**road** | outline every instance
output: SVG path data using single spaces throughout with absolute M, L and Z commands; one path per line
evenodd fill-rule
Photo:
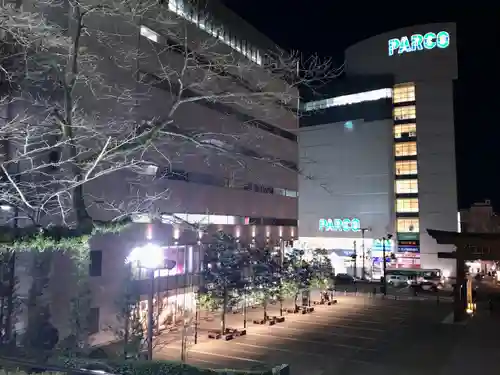
M 284 363 L 290 364 L 292 375 L 323 375 L 336 373 L 346 375 L 401 373 L 408 375 L 428 374 L 439 369 L 460 333 L 460 328 L 440 323 L 451 310 L 451 303 L 443 301 L 438 304 L 434 298 L 420 298 L 416 300 L 371 298 L 366 295 L 356 296 L 340 295 L 336 306 L 317 306 L 313 313 L 304 315 L 289 314 L 286 322 L 272 326 L 249 326 L 247 337 L 240 337 L 228 342 L 208 340 L 203 332 L 208 326 L 217 327 L 219 321 L 205 322 L 200 334 L 203 338 L 200 343 L 189 348 L 187 362 L 194 365 L 211 368 L 260 369 Z M 179 360 L 180 347 L 173 342 L 156 350 L 156 358 Z M 230 314 L 228 318 L 228 326 L 237 328 L 242 326 L 242 316 Z M 248 315 L 249 320 L 260 317 L 263 312 L 254 310 Z

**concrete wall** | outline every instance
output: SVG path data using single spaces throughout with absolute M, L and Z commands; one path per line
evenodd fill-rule
M 294 133 L 297 129 L 297 120 L 291 108 L 278 102 L 283 97 L 278 94 L 273 98 L 251 101 L 245 106 L 232 99 L 223 104 L 252 117 L 245 121 L 229 112 L 219 111 L 195 101 L 181 105 L 171 118 L 180 129 L 204 134 L 200 139 L 217 139 L 235 144 L 235 152 L 207 151 L 192 143 L 172 142 L 166 134 L 145 154 L 144 160 L 163 168 L 181 169 L 187 172 L 202 172 L 231 182 L 224 187 L 143 176 L 132 170 L 123 170 L 98 178 L 84 186 L 91 217 L 107 220 L 116 217 L 121 209 L 131 210 L 134 206 L 160 213 L 183 213 L 231 215 L 243 217 L 297 219 L 297 198 L 248 191 L 241 189 L 248 182 L 297 191 L 297 172 L 288 166 L 298 163 L 298 147 L 296 142 L 259 129 L 252 125 L 253 121 L 262 121 Z M 88 117 L 93 116 L 99 124 L 109 126 L 109 134 L 118 137 L 124 124 L 145 119 L 166 119 L 173 100 L 171 91 L 144 85 L 137 85 L 135 81 L 136 60 L 124 55 L 137 47 L 138 27 L 119 18 L 107 18 L 96 15 L 88 18 L 86 22 L 91 32 L 82 39 L 82 46 L 95 56 L 96 72 L 94 78 L 103 78 L 95 92 L 84 86 L 78 86 L 75 92 L 81 98 L 79 105 Z M 145 226 L 135 225 L 123 233 L 92 238 L 91 249 L 102 251 L 102 275 L 91 279 L 93 306 L 100 308 L 100 327 L 102 331 L 114 322 L 117 310 L 116 306 L 125 273 L 124 261 L 133 248 L 147 241 Z M 195 91 L 197 79 L 206 80 L 203 90 L 248 93 L 261 89 L 285 93 L 287 97 L 297 97 L 297 92 L 278 77 L 271 76 L 264 70 L 255 66 L 237 79 L 208 74 L 197 67 L 192 71 L 189 83 Z M 48 294 L 54 297 L 53 318 L 63 337 L 67 330 L 69 307 L 68 302 L 74 293 L 69 258 L 58 255 L 53 265 L 53 272 Z M 240 235 L 242 242 L 251 242 L 254 231 L 256 242 L 263 246 L 269 236 L 269 244 L 293 238 L 296 234 L 296 227 L 225 225 L 207 227 L 208 232 L 202 242 L 211 242 L 210 236 L 217 230 Z M 178 52 L 165 52 L 164 46 L 156 45 L 141 37 L 140 48 L 141 53 L 140 70 L 162 75 L 168 67 L 168 73 L 174 76 L 180 72 L 182 57 Z M 213 43 L 203 31 L 171 14 L 177 28 L 186 32 L 194 50 L 203 42 L 214 45 L 214 52 L 228 54 L 232 65 L 245 58 L 225 45 Z M 67 2 L 56 8 L 47 8 L 37 3 L 40 9 L 61 26 L 67 27 Z M 163 225 L 155 230 L 153 240 L 162 243 L 174 242 L 172 225 Z M 27 293 L 30 281 L 25 275 L 31 264 L 29 257 L 19 262 L 23 294 Z M 198 234 L 188 230 L 180 234 L 179 243 L 196 243 Z M 96 31 L 117 34 L 116 39 L 108 39 L 107 44 L 102 44 Z M 155 23 L 148 25 L 164 35 L 169 35 L 164 24 Z M 36 9 L 27 0 L 25 10 Z M 134 91 L 142 95 L 138 102 L 134 96 Z M 280 165 L 279 160 L 286 160 L 287 168 Z M 152 199 L 160 193 L 162 199 Z M 56 222 L 60 219 L 55 215 L 52 219 Z M 103 337 L 96 337 L 96 341 L 103 341 Z
M 353 130 L 344 129 L 344 122 L 301 128 L 299 138 L 301 169 L 310 179 L 299 179 L 299 222 L 299 237 L 360 237 L 359 232 L 318 232 L 318 222 L 320 218 L 349 218 L 356 217 L 360 219 L 362 227 L 371 227 L 373 232 L 369 235 L 375 238 L 383 236 L 392 229 L 393 222 L 392 207 L 393 196 L 392 143 L 392 121 L 386 120 L 367 122 L 360 120 L 353 120 Z
M 451 246 L 438 245 L 426 233 L 427 228 L 456 231 L 457 225 L 457 198 L 452 81 L 458 78 L 456 32 L 456 25 L 451 23 L 410 26 L 372 37 L 348 48 L 345 53 L 347 74 L 393 74 L 396 83 L 416 82 L 416 111 L 418 158 L 421 256 L 423 267 L 432 267 L 447 268 L 452 267 L 447 260 L 437 260 L 437 251 L 453 251 Z M 450 35 L 450 45 L 444 49 L 437 48 L 388 56 L 388 41 L 393 38 L 441 31 L 447 31 Z

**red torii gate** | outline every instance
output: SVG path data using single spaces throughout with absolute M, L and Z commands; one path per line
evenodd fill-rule
M 442 244 L 455 245 L 456 250 L 452 252 L 438 252 L 438 258 L 456 259 L 456 281 L 454 291 L 454 321 L 460 321 L 464 319 L 466 312 L 467 305 L 466 288 L 464 288 L 466 280 L 466 274 L 465 261 L 476 260 L 500 260 L 500 233 L 464 233 L 427 229 L 427 233 L 436 240 L 437 244 Z

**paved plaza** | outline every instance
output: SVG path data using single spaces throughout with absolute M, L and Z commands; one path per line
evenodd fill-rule
M 423 297 L 416 299 L 373 298 L 366 295 L 354 296 L 337 294 L 338 304 L 330 306 L 320 305 L 310 314 L 287 314 L 286 322 L 272 326 L 257 326 L 249 323 L 247 336 L 228 341 L 210 340 L 206 339 L 206 330 L 220 326 L 218 318 L 200 323 L 200 343 L 189 348 L 186 361 L 194 365 L 210 368 L 261 369 L 284 363 L 289 364 L 293 375 L 339 374 L 346 375 L 373 375 L 395 373 L 408 375 L 438 372 L 452 350 L 456 341 L 463 332 L 464 327 L 442 324 L 443 319 L 451 312 L 451 303 Z M 156 358 L 179 360 L 180 345 L 173 341 L 157 350 Z M 241 328 L 243 323 L 241 314 L 228 314 L 228 327 Z M 262 310 L 254 309 L 249 312 L 248 319 L 262 318 Z M 278 314 L 274 306 L 270 314 Z

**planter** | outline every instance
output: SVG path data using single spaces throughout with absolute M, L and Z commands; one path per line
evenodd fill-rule
M 260 325 L 265 324 L 265 320 L 261 319 L 262 320 L 253 320 L 253 323 L 256 324 Z
M 316 305 L 323 305 L 327 302 L 324 300 L 320 300 L 322 301 L 313 301 L 313 304 Z
M 291 308 L 284 310 L 288 313 L 290 313 L 294 314 L 299 312 L 300 308 L 298 307 L 296 308 Z
M 333 300 L 329 301 L 328 300 L 327 305 L 331 306 L 330 305 L 338 304 L 336 303 L 339 302 L 335 299 Z
M 236 336 L 245 336 L 247 332 L 246 329 L 241 329 L 243 330 L 237 330 L 236 332 Z
M 277 323 L 283 323 L 285 321 L 285 317 L 281 316 L 273 316 L 274 321 Z
M 225 341 L 229 341 L 233 339 L 234 337 L 234 335 L 232 334 L 226 334 L 225 336 L 224 334 L 224 339 Z
M 216 331 L 209 331 L 208 336 L 209 339 L 220 339 L 221 337 L 221 336 L 220 332 Z
M 276 321 L 273 319 L 271 319 L 267 321 L 267 324 L 270 326 L 275 325 Z

